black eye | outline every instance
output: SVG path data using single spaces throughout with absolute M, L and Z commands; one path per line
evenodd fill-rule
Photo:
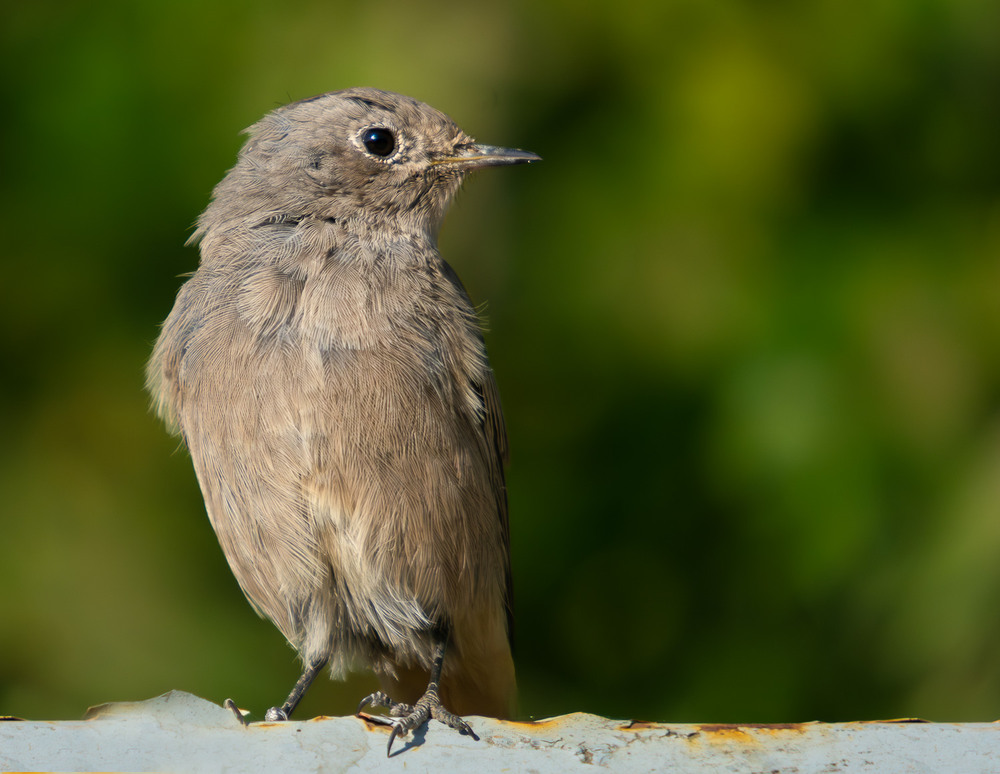
M 363 144 L 367 151 L 373 155 L 383 158 L 387 157 L 392 154 L 395 148 L 395 139 L 393 133 L 389 130 L 385 128 L 371 128 L 365 130 L 362 134 L 361 139 Z

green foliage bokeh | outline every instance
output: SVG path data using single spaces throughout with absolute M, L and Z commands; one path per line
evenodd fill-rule
M 351 85 L 372 85 L 409 94 L 439 107 L 480 140 L 534 150 L 544 164 L 477 174 L 446 220 L 440 247 L 479 302 L 488 302 L 488 344 L 503 396 L 513 453 L 509 473 L 522 711 L 536 717 L 578 710 L 660 720 L 725 722 L 923 716 L 944 721 L 1000 718 L 1000 6 L 989 0 L 550 2 L 534 3 L 130 2 L 42 2 L 6 5 L 1 19 L 3 273 L 0 282 L 0 590 L 0 714 L 73 719 L 96 702 L 143 699 L 176 687 L 219 701 L 230 695 L 257 714 L 282 699 L 298 674 L 294 654 L 244 600 L 211 533 L 188 457 L 149 412 L 142 384 L 144 361 L 196 252 L 183 244 L 212 187 L 236 157 L 240 129 L 283 102 Z M 370 683 L 363 675 L 343 685 L 320 680 L 302 707 L 302 715 L 348 713 Z

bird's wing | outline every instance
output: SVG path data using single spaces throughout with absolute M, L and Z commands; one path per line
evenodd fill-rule
M 513 589 L 510 554 L 509 512 L 504 469 L 509 459 L 508 440 L 500 400 L 499 391 L 494 374 L 490 369 L 480 387 L 484 411 L 482 425 L 489 458 L 492 489 L 497 499 L 497 512 L 501 521 L 505 555 L 505 603 L 509 642 L 513 645 L 514 630 L 513 611 Z

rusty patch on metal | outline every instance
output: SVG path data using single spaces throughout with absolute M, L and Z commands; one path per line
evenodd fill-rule
M 743 734 L 749 731 L 794 731 L 798 733 L 804 733 L 806 724 L 800 723 L 776 723 L 772 724 L 760 723 L 743 723 L 739 724 L 698 724 L 699 730 L 707 734 Z
M 564 718 L 562 717 L 552 718 L 534 721 L 511 721 L 505 720 L 499 721 L 506 725 L 516 727 L 521 727 L 527 729 L 536 730 L 560 726 Z
M 366 727 L 370 730 L 388 731 L 393 724 L 392 720 L 382 715 L 375 715 L 365 712 L 361 712 L 354 715 L 365 723 Z

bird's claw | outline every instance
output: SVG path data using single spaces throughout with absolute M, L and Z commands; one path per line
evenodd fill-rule
M 390 716 L 399 719 L 393 726 L 387 745 L 387 757 L 391 755 L 392 746 L 396 738 L 418 728 L 426 723 L 432 718 L 478 741 L 478 737 L 469 725 L 460 717 L 446 709 L 440 699 L 437 690 L 430 689 L 413 705 L 394 702 L 387 694 L 377 691 L 364 698 L 359 705 L 358 714 L 366 706 L 388 708 Z

